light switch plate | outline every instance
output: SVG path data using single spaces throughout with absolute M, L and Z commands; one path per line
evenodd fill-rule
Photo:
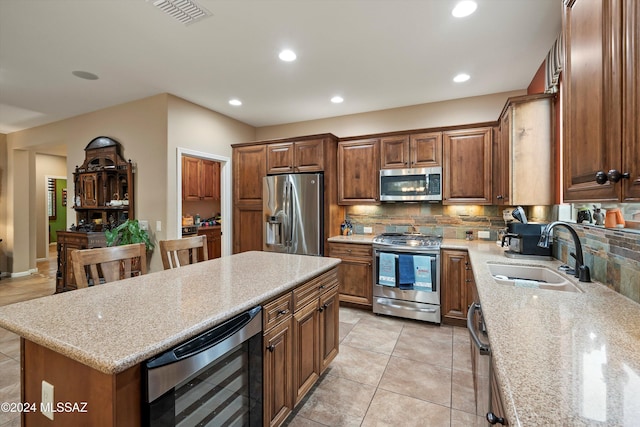
M 42 382 L 41 401 L 41 407 L 40 409 L 43 415 L 51 420 L 54 420 L 54 386 L 51 384 L 43 380 Z
M 488 231 L 478 231 L 478 238 L 481 239 L 490 239 L 490 232 Z
M 148 231 L 149 231 L 149 224 L 148 220 L 139 220 L 139 225 L 141 230 Z
M 366 234 L 372 234 L 373 230 L 372 227 L 363 227 L 363 232 Z

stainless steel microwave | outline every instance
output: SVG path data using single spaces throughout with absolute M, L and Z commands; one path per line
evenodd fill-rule
M 442 201 L 442 167 L 432 167 L 430 168 L 385 169 L 380 170 L 380 201 L 401 201 L 405 202 L 410 201 Z

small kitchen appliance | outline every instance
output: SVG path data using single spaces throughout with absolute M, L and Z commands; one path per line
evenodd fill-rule
M 432 322 L 440 324 L 440 256 L 441 236 L 432 236 L 419 233 L 384 233 L 373 238 L 373 312 L 376 313 Z
M 393 202 L 400 201 L 404 202 L 419 201 L 430 201 L 434 202 L 442 200 L 442 167 L 432 167 L 430 168 L 385 169 L 380 169 L 380 201 L 385 202 Z
M 502 247 L 507 243 L 509 248 L 504 254 L 508 257 L 531 256 L 542 256 L 551 257 L 552 253 L 551 248 L 544 248 L 537 246 L 542 232 L 547 224 L 525 223 L 512 222 L 507 225 L 507 232 L 502 239 Z

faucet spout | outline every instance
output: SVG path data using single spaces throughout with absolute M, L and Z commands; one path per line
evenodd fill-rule
M 538 246 L 547 248 L 549 247 L 550 233 L 553 228 L 559 226 L 564 226 L 569 232 L 573 239 L 575 247 L 575 257 L 576 261 L 575 270 L 575 276 L 582 282 L 591 282 L 589 267 L 584 264 L 582 245 L 576 231 L 568 224 L 560 221 L 556 221 L 547 225 L 542 231 Z

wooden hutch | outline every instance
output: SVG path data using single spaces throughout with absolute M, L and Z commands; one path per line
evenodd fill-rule
M 77 288 L 73 275 L 70 255 L 73 250 L 106 246 L 104 230 L 135 217 L 135 206 L 132 162 L 124 160 L 120 143 L 110 138 L 102 136 L 92 140 L 85 148 L 85 161 L 81 166 L 77 166 L 73 175 L 74 187 L 73 207 L 76 212 L 76 225 L 69 231 L 61 231 L 57 233 L 58 268 L 56 279 L 56 293 Z

